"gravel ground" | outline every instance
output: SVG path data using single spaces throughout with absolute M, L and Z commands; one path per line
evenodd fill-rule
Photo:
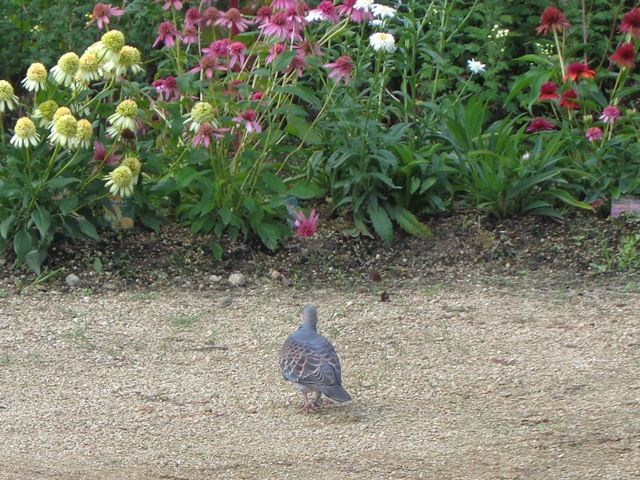
M 390 290 L 391 301 L 381 303 L 379 291 L 319 289 L 312 292 L 287 288 L 260 279 L 230 293 L 221 288 L 201 292 L 171 289 L 136 293 L 38 292 L 0 297 L 0 479 L 212 479 L 297 478 L 314 474 L 326 479 L 409 479 L 627 479 L 640 477 L 640 337 L 638 284 L 603 281 L 543 287 L 481 277 L 435 284 L 419 279 Z M 296 414 L 300 401 L 294 388 L 281 379 L 276 362 L 279 344 L 296 327 L 302 306 L 311 302 L 320 308 L 320 331 L 332 339 L 342 359 L 344 384 L 355 399 L 350 405 L 328 406 L 316 415 Z

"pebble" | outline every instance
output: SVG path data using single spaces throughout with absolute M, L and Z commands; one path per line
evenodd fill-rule
M 278 271 L 274 269 L 275 270 L 271 270 L 270 275 L 271 279 L 274 281 L 281 281 L 283 278 L 283 274 Z
M 226 307 L 230 306 L 233 302 L 232 297 L 229 296 L 222 299 L 221 304 L 222 307 Z
M 287 277 L 282 277 L 281 284 L 287 287 L 292 287 L 293 285 L 293 280 Z
M 218 283 L 222 281 L 222 277 L 214 274 L 209 276 L 208 280 L 210 284 L 214 284 Z
M 65 282 L 68 286 L 73 288 L 79 286 L 80 282 L 81 282 L 79 277 L 74 274 L 70 274 L 66 276 L 65 281 Z
M 238 287 L 246 285 L 247 281 L 247 279 L 245 275 L 241 273 L 234 273 L 229 276 L 228 281 L 229 284 L 234 287 Z

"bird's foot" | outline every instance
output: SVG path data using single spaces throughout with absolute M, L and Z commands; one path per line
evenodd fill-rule
M 313 406 L 317 409 L 318 409 L 322 406 L 323 402 L 323 399 L 319 397 L 317 397 L 313 402 Z
M 298 413 L 308 413 L 306 414 L 312 413 L 316 413 L 318 412 L 318 408 L 315 404 L 315 402 L 305 402 L 303 406 L 298 410 Z

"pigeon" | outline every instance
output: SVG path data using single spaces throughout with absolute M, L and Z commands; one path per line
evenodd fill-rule
M 351 400 L 351 396 L 342 386 L 340 361 L 334 347 L 328 339 L 317 332 L 317 311 L 315 307 L 309 306 L 304 308 L 301 326 L 285 340 L 280 351 L 279 364 L 284 379 L 294 384 L 301 393 L 304 403 L 300 411 L 308 413 L 317 411 L 322 403 L 322 395 L 335 402 L 346 402 Z M 316 400 L 310 400 L 307 395 L 312 392 L 316 392 Z

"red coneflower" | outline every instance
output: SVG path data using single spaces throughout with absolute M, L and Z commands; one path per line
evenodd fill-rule
M 240 42 L 232 42 L 229 46 L 230 61 L 229 62 L 229 68 L 233 68 L 237 63 L 240 68 L 244 65 L 246 58 L 246 47 L 244 43 Z
M 225 57 L 229 54 L 229 50 L 230 40 L 225 38 L 212 42 L 209 46 L 202 49 L 202 52 L 208 55 L 219 57 Z
M 202 15 L 197 8 L 191 7 L 186 11 L 184 20 L 185 26 L 193 26 L 198 27 L 202 19 Z
M 102 30 L 104 26 L 110 23 L 110 17 L 118 17 L 124 15 L 124 10 L 114 7 L 113 8 L 110 4 L 98 3 L 94 7 L 91 16 L 91 20 L 86 24 L 89 25 L 95 21 L 99 30 Z
M 577 92 L 572 88 L 571 88 L 563 92 L 558 106 L 572 110 L 579 109 L 579 104 L 575 101 L 578 97 Z
M 536 133 L 544 131 L 551 131 L 555 130 L 556 126 L 554 123 L 547 119 L 540 117 L 533 119 L 527 128 L 525 133 Z
M 560 98 L 560 96 L 557 92 L 557 85 L 553 81 L 549 81 L 541 85 L 540 89 L 540 93 L 538 99 L 538 101 L 542 102 L 552 100 L 556 100 Z
M 348 56 L 341 56 L 334 62 L 325 64 L 324 68 L 332 69 L 328 75 L 329 78 L 333 78 L 336 83 L 340 83 L 341 79 L 345 85 L 349 83 L 351 78 L 351 74 L 354 68 L 353 60 Z
M 255 15 L 253 20 L 255 25 L 261 25 L 269 21 L 269 19 L 273 12 L 271 6 L 263 6 L 258 9 Z
M 207 79 L 211 79 L 214 75 L 215 70 L 223 71 L 227 70 L 226 66 L 219 63 L 217 57 L 213 55 L 204 55 L 200 60 L 198 65 L 192 69 L 187 72 L 190 73 L 194 73 L 203 72 Z
M 630 43 L 624 43 L 617 47 L 615 52 L 610 58 L 611 61 L 615 63 L 622 68 L 626 68 L 633 69 L 635 66 L 635 60 L 636 52 L 634 46 Z
M 603 138 L 603 134 L 602 130 L 598 127 L 594 127 L 587 129 L 587 130 L 585 134 L 586 138 L 592 143 Z
M 163 42 L 165 47 L 173 47 L 175 44 L 175 38 L 179 35 L 173 23 L 169 21 L 165 21 L 160 24 L 158 28 L 158 34 L 155 41 L 152 46 L 155 47 L 160 43 Z
M 630 34 L 634 39 L 640 37 L 640 10 L 634 6 L 628 13 L 624 15 L 621 24 L 619 28 L 620 32 L 626 33 Z
M 617 107 L 613 105 L 609 105 L 603 109 L 602 113 L 598 119 L 602 121 L 611 125 L 613 125 L 621 115 L 620 111 Z
M 257 28 L 261 29 L 263 34 L 267 36 L 274 37 L 280 40 L 287 40 L 293 33 L 293 26 L 291 21 L 287 17 L 286 13 L 282 12 L 276 12 L 269 18 L 268 22 L 262 24 Z M 294 39 L 298 40 L 302 37 L 298 34 Z
M 579 81 L 581 79 L 591 79 L 595 77 L 595 71 L 588 68 L 588 65 L 585 63 L 576 62 L 571 64 L 567 66 L 566 73 L 564 77 L 564 80 L 570 79 L 575 82 Z
M 222 15 L 221 12 L 214 7 L 209 7 L 203 12 L 201 22 L 206 26 L 213 26 L 214 22 Z
M 162 99 L 167 102 L 174 100 L 179 99 L 180 95 L 180 91 L 175 77 L 171 76 L 167 76 L 166 78 L 162 79 L 155 80 L 152 85 L 156 90 L 159 94 Z
M 546 34 L 550 32 L 561 33 L 570 28 L 571 25 L 562 11 L 554 7 L 547 7 L 543 12 L 540 18 L 540 24 L 536 30 L 538 34 Z
M 243 17 L 240 11 L 236 8 L 230 8 L 220 16 L 214 21 L 214 25 L 221 26 L 227 28 L 231 30 L 234 29 L 238 32 L 243 32 L 247 30 L 249 26 L 249 22 Z

